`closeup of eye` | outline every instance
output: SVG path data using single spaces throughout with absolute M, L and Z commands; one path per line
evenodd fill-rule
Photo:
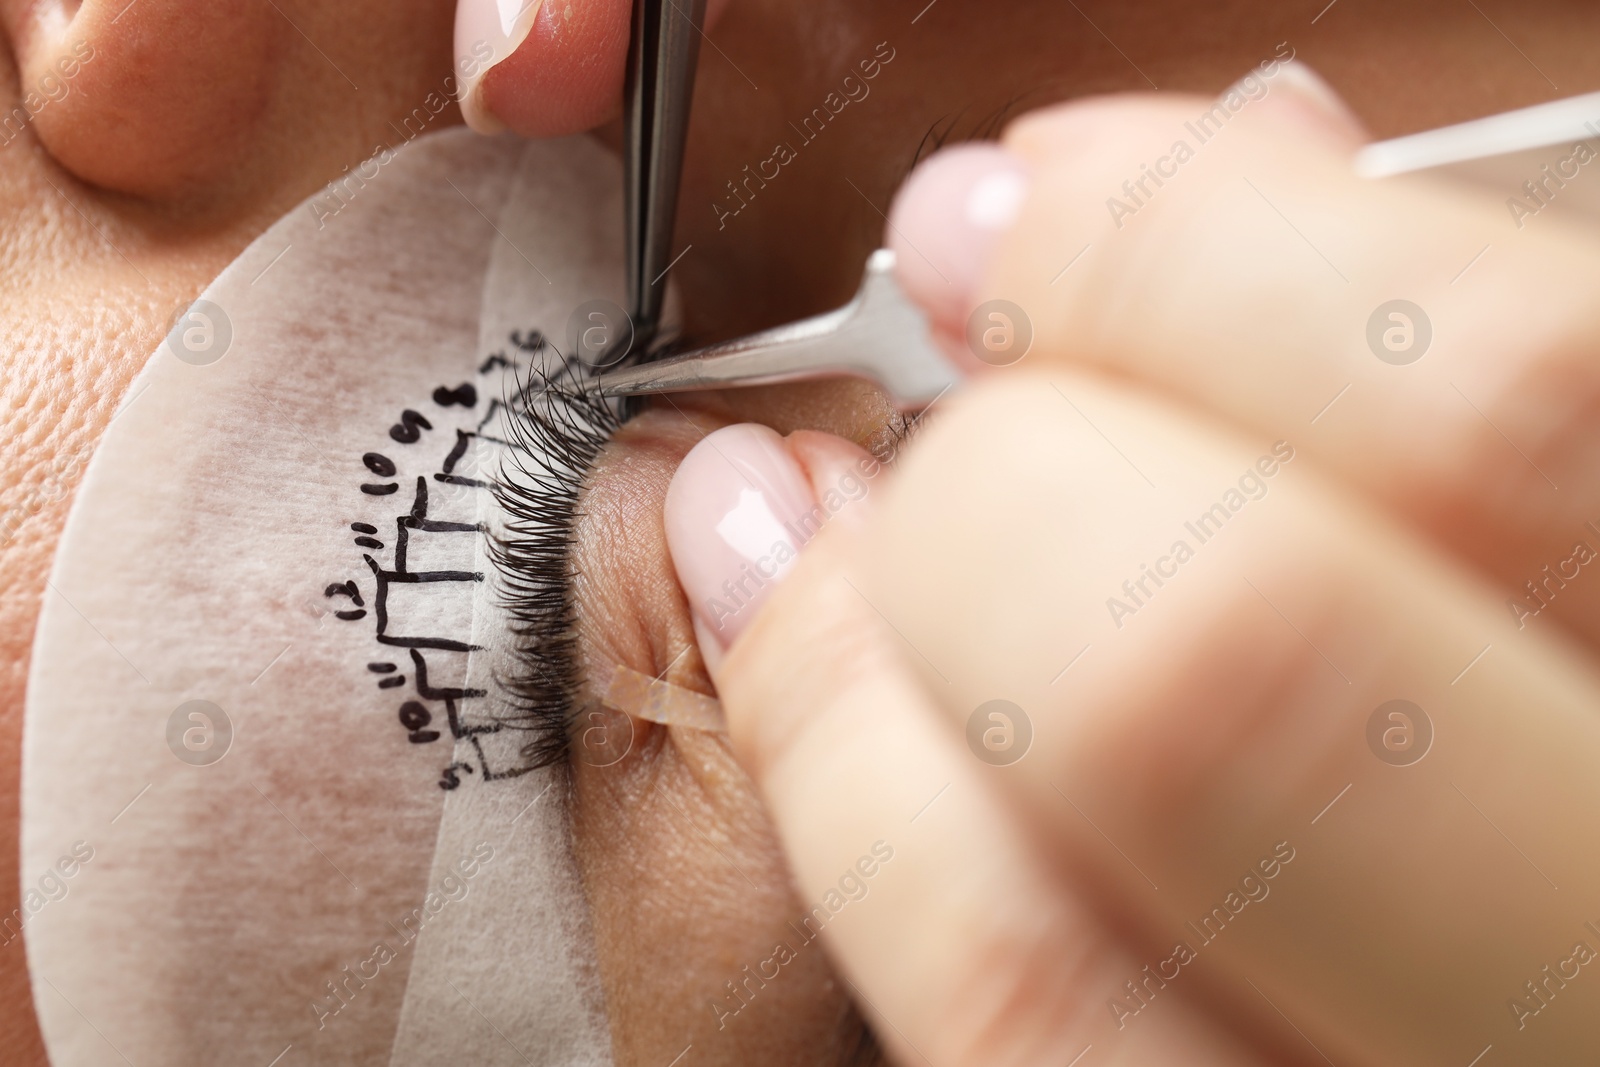
M 585 880 L 618 1062 L 648 1063 L 692 1045 L 730 1061 L 771 1052 L 778 1032 L 791 1062 L 866 1066 L 883 1061 L 872 1032 L 839 987 L 814 932 L 803 925 L 807 909 L 793 899 L 758 798 L 720 733 L 630 718 L 603 704 L 605 681 L 617 666 L 695 693 L 715 695 L 694 644 L 687 606 L 671 573 L 659 518 L 665 488 L 679 460 L 703 435 L 732 420 L 717 400 L 625 406 L 596 396 L 587 377 L 571 371 L 520 387 L 495 493 L 506 518 L 492 551 L 514 638 L 515 667 L 502 682 L 508 698 L 506 722 L 524 738 L 522 753 L 531 765 L 563 767 L 572 787 L 573 850 Z M 860 416 L 864 426 L 883 416 L 869 408 Z
M 1600 600 L 1595 423 L 1600 262 L 1600 6 L 1551 0 L 1133 1 L 793 0 L 0 0 L 0 1062 L 6 1067 L 910 1067 L 1595 1062 L 1600 864 L 1582 844 L 1600 833 Z
M 266 1063 L 285 1051 L 318 1063 L 368 1063 L 393 1044 L 425 1058 L 437 1041 L 595 1049 L 620 1064 L 666 1064 L 694 1044 L 697 1062 L 873 1063 L 873 1042 L 806 916 L 757 793 L 720 734 L 631 719 L 600 703 L 609 673 L 619 667 L 713 698 L 661 532 L 662 495 L 679 460 L 705 433 L 742 417 L 715 397 L 630 407 L 597 398 L 586 376 L 558 368 L 561 321 L 592 292 L 617 292 L 618 225 L 616 159 L 586 140 L 528 150 L 458 132 L 406 145 L 368 179 L 318 193 L 287 215 L 222 282 L 179 310 L 98 461 L 113 471 L 82 494 L 83 508 L 104 512 L 64 554 L 60 599 L 37 649 L 36 715 L 46 722 L 88 723 L 105 693 L 139 685 L 139 709 L 81 744 L 74 728 L 44 730 L 33 779 L 50 874 L 31 878 L 43 911 L 27 921 L 29 942 L 65 995 L 41 1002 L 51 1044 L 85 1041 L 82 1063 L 106 1050 L 92 1030 L 79 1039 L 77 1005 L 137 1062 L 196 1063 L 241 1040 Z M 95 996 L 78 984 L 80 948 L 134 908 L 144 912 L 140 937 Z M 270 1006 L 247 1035 L 223 1021 L 178 1032 L 150 1022 L 176 996 Z M 868 433 L 882 413 L 848 391 L 811 398 Z M 150 525 L 131 518 L 119 485 L 144 485 L 160 469 Z M 552 297 L 532 257 L 576 260 Z M 810 422 L 781 392 L 767 398 L 775 424 Z M 401 255 L 388 242 L 394 217 L 417 220 Z M 571 194 L 560 216 L 541 206 L 550 185 Z M 125 591 L 136 573 L 173 607 Z M 175 961 L 168 980 L 138 977 L 164 954 Z M 227 992 L 217 970 L 247 974 Z

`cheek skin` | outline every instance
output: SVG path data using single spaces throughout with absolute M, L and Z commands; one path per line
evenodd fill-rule
M 87 0 L 64 26 L 56 18 L 42 21 L 23 37 L 19 53 L 23 91 L 64 82 L 66 92 L 39 109 L 33 125 L 43 145 L 66 170 L 88 184 L 144 197 L 169 197 L 198 190 L 229 175 L 257 140 L 283 73 L 285 47 L 297 33 L 267 4 L 217 4 L 200 17 L 188 0 L 143 0 L 120 17 L 124 3 Z M 62 79 L 63 63 L 72 76 Z
M 87 461 L 130 381 L 163 336 L 169 317 L 229 262 L 247 235 L 226 232 L 180 243 L 151 236 L 150 229 L 126 223 L 83 192 L 42 152 L 20 137 L 0 149 L 0 304 L 7 310 L 0 317 L 0 915 L 9 916 L 19 907 L 19 778 L 24 695 L 31 643 L 57 538 Z M 0 946 L 0 1060 L 17 1067 L 44 1067 L 45 1058 L 33 1011 L 23 940 Z M 15 84 L 17 74 L 0 48 L 0 85 Z M 0 113 L 16 106 L 15 98 L 0 88 Z M 62 190 L 69 190 L 75 209 L 62 202 Z
M 807 944 L 787 925 L 803 914 L 759 797 L 720 738 L 657 731 L 620 764 L 608 768 L 576 767 L 575 845 L 590 905 L 616 1060 L 620 1067 L 661 1067 L 693 1043 L 696 1064 L 738 1066 L 754 1063 L 789 1065 L 838 1063 L 852 1009 L 818 941 Z M 797 953 L 780 967 L 769 961 L 780 942 Z M 745 1005 L 729 991 L 728 982 L 740 985 Z
M 126 194 L 114 204 L 125 212 L 153 204 L 173 228 L 250 218 L 257 232 L 320 185 L 385 148 L 460 121 L 449 99 L 451 0 L 346 0 L 342 3 L 205 3 L 189 0 L 0 0 L 0 28 L 16 56 L 19 103 L 33 96 L 26 125 L 55 163 L 83 187 L 62 186 L 78 203 L 105 193 Z M 15 117 L 9 102 L 0 118 Z M 0 149 L 15 156 L 14 143 Z
M 574 755 L 574 846 L 590 904 L 618 1067 L 662 1067 L 692 1043 L 698 1065 L 837 1064 L 861 1026 L 818 941 L 806 942 L 789 924 L 805 914 L 761 800 L 722 736 L 635 721 L 633 751 L 614 766 L 596 768 Z M 661 518 L 666 487 L 681 458 L 704 434 L 736 419 L 733 409 L 703 397 L 692 415 L 665 405 L 640 414 L 616 436 L 591 475 L 576 533 L 578 627 L 585 671 L 592 679 L 614 662 L 653 675 L 666 669 L 668 681 L 708 694 L 713 692 L 696 651 L 691 628 L 666 547 Z M 782 965 L 769 962 L 780 943 L 796 954 Z M 744 1004 L 729 991 L 729 981 L 740 987 Z

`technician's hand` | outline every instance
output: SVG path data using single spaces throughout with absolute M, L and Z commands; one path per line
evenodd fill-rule
M 1482 194 L 1419 180 L 1369 183 L 1350 172 L 1359 129 L 1303 75 L 1278 72 L 1266 94 L 1201 125 L 1213 102 L 1179 97 L 1118 98 L 1057 108 L 1019 120 L 998 148 L 929 161 L 903 192 L 890 229 L 914 289 L 958 335 L 976 306 L 1002 360 L 1006 326 L 1032 325 L 1027 355 L 939 403 L 892 476 L 838 439 L 736 426 L 709 436 L 680 467 L 667 503 L 670 544 L 742 758 L 766 794 L 810 914 L 899 1064 L 1495 1064 L 1592 1062 L 1600 1051 L 1600 679 L 1594 655 L 1600 632 L 1600 241 L 1547 207 L 1516 225 L 1502 189 Z M 792 565 L 787 546 L 823 526 Z
M 577 133 L 602 124 L 618 115 L 634 0 L 457 0 L 455 30 L 456 72 L 462 83 L 462 111 L 470 126 L 488 134 L 507 128 L 525 136 L 547 137 Z M 729 0 L 707 0 L 706 27 L 719 17 Z M 686 12 L 688 0 L 678 0 L 676 7 Z

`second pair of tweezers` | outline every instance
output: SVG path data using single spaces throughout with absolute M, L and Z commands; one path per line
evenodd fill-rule
M 852 375 L 877 382 L 903 410 L 921 409 L 962 380 L 934 339 L 926 315 L 904 295 L 894 277 L 894 252 L 882 248 L 870 255 L 861 287 L 850 303 L 834 311 L 659 361 L 606 372 L 596 382 L 602 394 L 620 396 L 659 394 Z M 1523 177 L 1540 175 L 1551 146 L 1588 141 L 1590 149 L 1600 154 L 1600 93 L 1592 93 L 1367 146 L 1356 157 L 1356 173 L 1371 178 L 1429 171 L 1519 192 Z M 1561 191 L 1562 204 L 1600 217 L 1600 177 L 1571 183 Z

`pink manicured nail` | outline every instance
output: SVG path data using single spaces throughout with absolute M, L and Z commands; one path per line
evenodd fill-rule
M 972 143 L 941 150 L 917 167 L 898 193 L 890 210 L 887 244 L 897 254 L 897 276 L 907 294 L 927 310 L 936 323 L 958 331 L 963 326 L 997 237 L 1016 220 L 1027 190 L 1027 174 L 1021 159 L 995 143 Z
M 687 454 L 670 483 L 665 502 L 665 531 L 677 574 L 690 605 L 708 662 L 734 641 L 748 625 L 757 608 L 792 565 L 801 546 L 814 535 L 822 519 L 806 477 L 782 438 L 768 427 L 742 423 L 717 430 L 702 440 Z M 704 649 L 708 635 L 721 647 Z
M 1277 77 L 1286 95 L 1301 103 L 1309 117 L 1331 133 L 1343 139 L 1359 144 L 1369 141 L 1369 135 L 1360 120 L 1344 101 L 1323 78 L 1303 62 L 1290 59 L 1279 68 Z
M 467 124 L 479 133 L 498 133 L 505 127 L 482 103 L 481 82 L 489 70 L 514 52 L 528 36 L 543 5 L 543 0 L 458 0 L 454 31 L 458 101 Z

